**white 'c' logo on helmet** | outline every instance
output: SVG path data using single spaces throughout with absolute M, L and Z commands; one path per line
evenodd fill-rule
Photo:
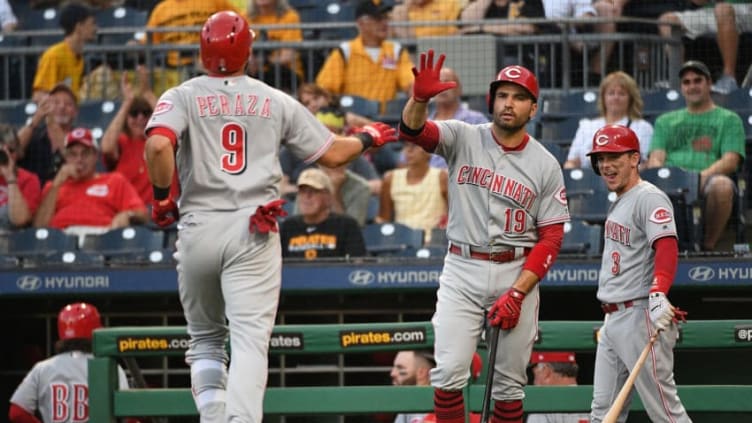
M 521 77 L 522 73 L 522 71 L 517 67 L 507 67 L 503 72 L 504 75 L 509 78 L 514 79 Z
M 595 140 L 595 144 L 599 146 L 604 146 L 608 144 L 609 140 L 609 139 L 608 135 L 599 135 Z

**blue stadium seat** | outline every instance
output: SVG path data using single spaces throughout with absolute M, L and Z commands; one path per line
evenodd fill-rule
M 17 101 L 0 104 L 0 123 L 7 123 L 12 125 L 19 129 L 26 124 L 35 112 L 37 107 L 35 103 L 28 102 L 23 100 L 21 101 Z
M 607 213 L 611 203 L 616 199 L 615 193 L 611 193 L 606 189 L 605 185 L 599 176 L 589 169 L 565 169 L 563 173 L 564 175 L 564 181 L 566 189 L 570 215 L 574 218 L 579 218 L 590 223 L 603 224 L 605 221 Z
M 120 107 L 119 103 L 107 100 L 102 101 L 90 101 L 84 102 L 79 105 L 79 111 L 76 125 L 88 128 L 92 131 L 92 135 L 97 139 L 101 138 L 103 134 Z
M 379 209 L 380 205 L 380 200 L 378 195 L 371 195 L 368 202 L 366 218 L 366 224 L 374 223 L 375 219 L 378 214 Z
M 19 17 L 18 29 L 30 31 L 45 31 L 49 32 L 42 35 L 35 35 L 30 38 L 30 44 L 36 46 L 48 46 L 61 41 L 64 37 L 63 31 L 59 24 L 59 11 L 55 8 L 48 8 L 41 10 L 33 9 L 24 14 L 23 17 Z
M 103 255 L 95 252 L 91 252 L 76 250 L 48 253 L 43 255 L 26 258 L 23 262 L 23 267 L 60 267 L 91 268 L 104 267 L 105 259 Z
M 139 34 L 143 34 L 143 31 L 132 31 L 125 32 L 122 28 L 144 28 L 148 19 L 148 12 L 143 10 L 134 9 L 129 7 L 114 7 L 97 11 L 96 16 L 97 24 L 99 28 L 98 33 L 100 44 L 117 45 L 122 45 L 129 41 L 139 39 Z
M 752 88 L 741 88 L 724 95 L 713 94 L 714 101 L 721 106 L 735 111 L 741 115 L 748 115 L 752 114 Z
M 560 253 L 570 255 L 586 256 L 589 258 L 601 256 L 602 243 L 603 237 L 601 225 L 594 224 L 590 224 L 583 220 L 577 219 L 573 219 L 569 222 L 565 223 L 564 230 L 564 236 Z
M 553 154 L 556 158 L 560 165 L 563 165 L 567 158 L 568 149 L 563 144 L 559 144 L 548 142 L 540 142 L 549 152 Z
M 435 246 L 425 246 L 417 249 L 413 248 L 409 248 L 402 250 L 396 254 L 396 256 L 403 257 L 413 257 L 421 259 L 443 259 L 447 252 L 447 247 Z
M 311 7 L 302 7 L 298 9 L 302 23 L 317 23 L 321 24 L 309 34 L 307 29 L 305 38 L 314 37 L 318 39 L 343 40 L 354 38 L 357 34 L 357 29 L 352 24 L 355 20 L 355 7 L 353 3 L 327 0 L 317 2 Z M 346 23 L 350 26 L 327 26 L 327 24 L 336 24 L 338 23 Z
M 537 132 L 539 135 L 538 139 L 543 143 L 570 146 L 576 134 L 581 118 L 577 116 L 571 116 L 560 119 L 541 119 L 538 123 L 538 128 Z
M 363 234 L 367 252 L 372 255 L 395 255 L 407 249 L 411 249 L 416 250 L 422 247 L 423 241 L 423 231 L 414 229 L 398 223 L 385 223 L 377 224 L 367 224 L 363 229 Z
M 681 250 L 690 251 L 699 251 L 702 239 L 703 230 L 702 211 L 702 202 L 699 183 L 700 183 L 700 173 L 688 171 L 675 167 L 666 167 L 662 168 L 652 168 L 644 169 L 641 173 L 641 178 L 653 184 L 666 193 L 672 201 L 679 240 L 679 246 Z
M 448 240 L 446 232 L 446 229 L 442 228 L 433 228 L 430 232 L 430 238 L 427 242 L 425 246 L 428 247 L 442 247 L 445 251 L 448 245 Z
M 370 100 L 359 96 L 349 95 L 343 95 L 340 99 L 340 106 L 345 110 L 373 119 L 375 119 L 379 117 L 380 102 L 374 100 Z
M 149 251 L 114 255 L 109 258 L 108 263 L 110 266 L 125 265 L 123 266 L 142 265 L 174 265 L 176 262 L 173 256 L 175 249 L 163 248 Z
M 408 99 L 400 97 L 386 102 L 385 109 L 384 113 L 380 116 L 380 120 L 384 122 L 392 124 L 392 123 L 396 124 L 400 121 L 403 109 Z
M 545 96 L 540 100 L 541 108 L 539 111 L 541 118 L 545 120 L 550 118 L 557 119 L 573 116 L 580 118 L 589 117 L 596 117 L 599 113 L 597 108 L 598 92 L 591 90 L 585 90 L 564 95 L 552 96 Z
M 110 258 L 114 256 L 127 256 L 136 257 L 140 254 L 147 254 L 153 251 L 164 249 L 164 231 L 154 231 L 142 226 L 133 226 L 131 227 L 115 229 L 99 235 L 87 235 L 84 240 L 82 250 L 97 252 L 103 254 L 106 258 Z
M 12 270 L 17 269 L 20 265 L 20 260 L 16 257 L 11 255 L 5 254 L 0 254 L 0 270 Z
M 28 228 L 13 232 L 9 235 L 8 242 L 8 254 L 18 257 L 23 258 L 75 250 L 77 245 L 77 237 L 72 235 L 68 235 L 60 230 L 52 228 Z
M 643 115 L 647 120 L 654 121 L 656 117 L 667 112 L 679 109 L 685 106 L 684 99 L 678 91 L 671 89 L 665 89 L 663 90 L 642 94 L 643 104 Z

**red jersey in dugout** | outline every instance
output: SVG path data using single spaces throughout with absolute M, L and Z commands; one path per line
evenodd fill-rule
M 67 180 L 59 189 L 54 213 L 50 223 L 51 227 L 63 229 L 73 225 L 108 227 L 115 215 L 121 211 L 138 209 L 145 210 L 145 206 L 135 189 L 119 172 L 97 174 L 90 179 L 83 181 Z M 44 198 L 51 188 L 53 182 L 49 181 L 45 186 L 42 196 Z

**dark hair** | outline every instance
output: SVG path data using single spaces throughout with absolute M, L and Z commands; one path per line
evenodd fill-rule
M 552 367 L 553 371 L 564 376 L 571 377 L 577 377 L 578 373 L 578 365 L 575 363 L 550 362 L 549 362 L 545 363 Z
M 92 341 L 87 339 L 73 338 L 74 339 L 58 340 L 54 346 L 56 354 L 58 354 L 70 351 L 92 352 Z
M 433 353 L 433 351 L 427 350 L 414 350 L 414 352 L 415 356 L 421 358 L 430 364 L 431 368 L 436 366 L 436 362 L 435 357 Z
M 135 112 L 142 111 L 153 112 L 153 109 L 151 105 L 144 97 L 140 96 L 135 96 L 132 101 L 128 110 L 128 114 Z M 126 134 L 131 138 L 133 138 L 135 134 L 131 134 L 128 126 L 127 119 L 123 123 L 122 131 Z
M 82 4 L 73 2 L 66 5 L 61 9 L 59 17 L 59 24 L 63 29 L 66 36 L 71 34 L 74 31 L 77 24 L 84 21 L 95 14 L 93 10 Z

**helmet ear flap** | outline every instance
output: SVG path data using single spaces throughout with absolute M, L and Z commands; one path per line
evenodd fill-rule
M 593 154 L 592 153 L 589 157 L 591 162 L 591 167 L 595 174 L 599 176 L 601 175 L 598 166 L 598 162 L 597 155 Z

